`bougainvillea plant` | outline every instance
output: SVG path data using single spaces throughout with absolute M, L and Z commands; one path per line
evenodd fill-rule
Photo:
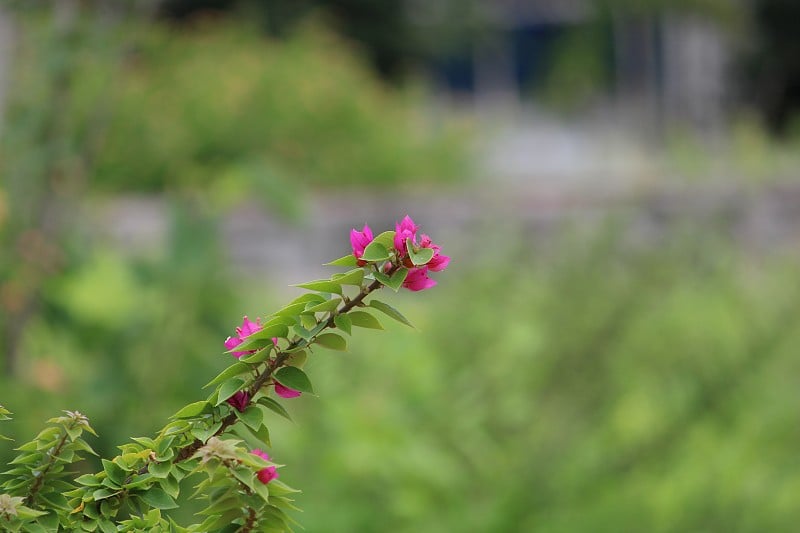
M 48 421 L 48 425 L 34 439 L 16 448 L 18 455 L 10 462 L 0 485 L 0 531 L 22 532 L 97 531 L 105 533 L 135 531 L 162 532 L 291 532 L 294 489 L 284 483 L 276 464 L 262 448 L 271 445 L 268 424 L 271 416 L 290 416 L 279 400 L 289 400 L 314 390 L 303 368 L 308 356 L 317 349 L 346 350 L 348 338 L 358 328 L 383 329 L 376 313 L 412 325 L 397 309 L 373 296 L 382 289 L 421 291 L 437 284 L 428 274 L 445 270 L 450 260 L 407 215 L 394 229 L 375 236 L 367 225 L 350 233 L 352 253 L 327 264 L 351 269 L 328 278 L 296 285 L 308 292 L 261 320 L 252 321 L 246 317 L 233 335 L 222 342 L 233 363 L 205 385 L 211 391 L 206 399 L 183 406 L 154 437 L 137 437 L 119 447 L 119 456 L 101 459 L 102 471 L 77 475 L 75 465 L 87 454 L 96 454 L 83 436 L 94 432 L 84 414 L 70 411 Z M 187 479 L 194 484 L 191 498 L 206 500 L 196 524 L 178 525 L 169 515 Z M 0 421 L 9 419 L 10 412 L 0 405 Z

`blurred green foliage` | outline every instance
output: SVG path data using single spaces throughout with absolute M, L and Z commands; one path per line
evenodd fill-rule
M 303 489 L 304 523 L 310 531 L 789 531 L 800 515 L 797 493 L 800 471 L 792 452 L 798 439 L 796 382 L 799 311 L 797 261 L 747 260 L 709 235 L 707 239 L 672 238 L 653 248 L 632 251 L 613 237 L 577 242 L 541 259 L 527 253 L 507 254 L 507 268 L 481 261 L 457 274 L 458 258 L 437 290 L 397 303 L 423 331 L 419 336 L 393 326 L 388 334 L 363 335 L 347 355 L 322 354 L 308 364 L 321 399 L 303 398 L 297 402 L 297 426 L 275 427 L 275 455 L 293 466 L 285 475 Z
M 320 398 L 303 397 L 290 404 L 297 423 L 272 422 L 273 458 L 288 465 L 281 478 L 305 490 L 299 501 L 308 531 L 791 531 L 800 517 L 796 378 L 800 291 L 796 258 L 748 256 L 693 227 L 690 237 L 673 236 L 637 250 L 601 235 L 533 255 L 527 233 L 501 232 L 509 243 L 523 241 L 525 248 L 507 247 L 492 234 L 490 258 L 458 256 L 436 289 L 397 303 L 423 331 L 420 335 L 387 323 L 388 332 L 363 332 L 349 354 L 319 354 L 308 365 Z M 230 280 L 216 234 L 219 214 L 197 196 L 230 205 L 247 195 L 282 204 L 301 185 L 395 184 L 433 176 L 450 177 L 457 144 L 418 135 L 406 96 L 376 84 L 330 35 L 308 28 L 280 45 L 226 26 L 173 35 L 162 28 L 92 26 L 93 31 L 50 37 L 44 20 L 29 23 L 22 65 L 41 64 L 43 69 L 20 68 L 16 95 L 4 133 L 0 273 L 1 323 L 20 334 L 18 373 L 0 377 L 0 403 L 16 414 L 2 429 L 22 443 L 64 407 L 87 413 L 102 439 L 95 446 L 106 454 L 129 437 L 153 432 L 179 406 L 200 397 L 199 387 L 229 362 L 221 343 L 244 314 L 268 313 L 281 303 L 255 280 Z M 132 257 L 100 245 L 81 229 L 89 223 L 78 199 L 99 189 L 108 195 L 123 191 L 166 191 L 171 205 L 169 238 L 153 258 Z M 20 300 L 37 302 L 23 321 L 8 321 Z M 0 457 L 11 458 L 8 447 L 0 446 Z
M 19 17 L 24 30 L 10 120 L 25 123 L 36 117 L 36 102 L 51 95 L 54 72 L 27 68 L 23 65 L 60 63 L 69 69 L 69 96 L 59 102 L 66 142 L 78 151 L 91 150 L 91 159 L 82 170 L 89 185 L 105 191 L 152 191 L 187 188 L 208 188 L 212 195 L 248 197 L 254 189 L 271 201 L 271 206 L 285 209 L 306 186 L 395 185 L 457 179 L 464 172 L 463 131 L 448 124 L 436 123 L 422 113 L 420 91 L 414 88 L 400 89 L 382 85 L 343 40 L 311 21 L 282 41 L 268 40 L 240 21 L 209 21 L 175 31 L 163 26 L 127 21 L 112 23 L 98 16 L 84 15 L 68 35 L 55 31 L 51 14 L 38 12 Z
M 425 120 L 410 104 L 411 95 L 380 85 L 336 37 L 317 26 L 307 26 L 285 42 L 269 41 L 242 27 L 197 27 L 184 36 L 157 29 L 139 33 L 129 44 L 132 54 L 113 86 L 115 112 L 106 135 L 106 146 L 97 160 L 96 179 L 101 186 L 154 190 L 174 180 L 196 187 L 221 179 L 241 177 L 252 182 L 280 179 L 280 187 L 296 188 L 302 184 L 335 185 L 389 185 L 453 178 L 459 174 L 459 145 L 450 133 L 425 127 Z
M 423 115 L 421 92 L 386 87 L 366 68 L 346 44 L 319 25 L 306 25 L 282 42 L 267 40 L 247 25 L 221 19 L 176 31 L 115 12 L 125 6 L 66 3 L 18 4 L 15 18 L 19 32 L 0 160 L 0 246 L 9 253 L 0 253 L 0 354 L 4 369 L 0 390 L 32 408 L 18 423 L 25 425 L 25 433 L 66 405 L 89 412 L 104 438 L 99 448 L 105 452 L 128 437 L 158 427 L 169 412 L 225 362 L 208 361 L 209 336 L 224 339 L 231 317 L 240 315 L 217 235 L 219 216 L 242 200 L 262 201 L 280 214 L 292 215 L 303 209 L 302 195 L 310 187 L 387 187 L 458 178 L 464 162 L 462 134 Z M 122 194 L 160 192 L 169 212 L 166 243 L 145 257 L 135 257 L 102 245 L 103 238 L 95 227 L 96 201 Z M 131 403 L 131 391 L 146 391 L 145 399 Z M 194 378 L 181 379 L 187 366 L 199 370 Z
M 699 238 L 694 228 L 641 249 L 622 244 L 617 228 L 595 237 L 569 240 L 543 254 L 515 248 L 525 234 L 506 230 L 507 243 L 496 244 L 505 266 L 480 255 L 456 261 L 435 291 L 401 295 L 397 304 L 422 331 L 418 334 L 384 320 L 389 332 L 363 332 L 347 354 L 315 354 L 307 367 L 320 398 L 305 396 L 289 404 L 297 423 L 270 420 L 274 460 L 291 466 L 280 471 L 283 480 L 304 488 L 302 521 L 309 531 L 410 531 L 414 530 L 495 531 L 755 531 L 791 529 L 800 514 L 796 491 L 800 476 L 793 454 L 797 438 L 796 354 L 800 299 L 796 258 L 778 256 L 749 258 L 715 237 L 715 227 Z M 166 272 L 150 279 L 146 265 L 127 264 L 99 253 L 81 273 L 66 277 L 52 288 L 55 302 L 25 337 L 29 354 L 41 354 L 26 361 L 26 379 L 2 383 L 4 405 L 18 414 L 10 433 L 27 438 L 42 419 L 62 407 L 78 407 L 95 421 L 105 448 L 131 434 L 146 434 L 182 403 L 199 398 L 197 388 L 228 361 L 220 346 L 244 310 L 267 313 L 283 302 L 259 297 L 252 282 L 232 290 L 197 276 L 186 256 L 171 256 Z M 61 387 L 46 393 L 48 369 L 66 373 Z

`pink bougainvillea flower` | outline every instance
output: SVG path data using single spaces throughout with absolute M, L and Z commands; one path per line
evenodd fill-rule
M 291 388 L 285 386 L 275 381 L 275 391 L 278 396 L 288 399 L 293 398 L 299 397 L 301 394 L 301 392 Z
M 266 484 L 275 479 L 279 477 L 275 466 L 271 466 L 262 469 L 258 471 L 257 476 L 262 483 Z M 265 452 L 259 449 L 255 449 L 250 452 L 256 455 L 267 461 L 271 460 L 270 459 L 269 455 Z
M 244 391 L 238 391 L 234 395 L 227 399 L 227 403 L 236 408 L 239 412 L 243 412 L 247 407 L 249 403 L 250 399 L 248 392 Z
M 225 340 L 224 344 L 227 349 L 231 350 L 242 343 L 248 336 L 262 329 L 259 318 L 256 323 L 251 321 L 245 316 L 241 327 L 236 328 L 237 337 L 229 337 Z M 240 351 L 232 352 L 232 355 L 237 358 L 254 353 L 255 353 L 255 350 L 250 350 L 246 351 Z
M 364 224 L 363 231 L 360 232 L 353 228 L 350 234 L 350 239 L 353 252 L 359 266 L 363 266 L 367 262 L 360 260 L 363 254 L 365 249 L 372 241 L 374 237 L 372 232 L 368 225 Z
M 426 265 L 430 271 L 436 272 L 443 271 L 448 265 L 450 261 L 450 257 L 441 254 L 441 247 L 433 243 L 428 235 L 423 234 L 421 237 L 420 246 L 424 248 L 430 248 L 434 250 L 434 254 L 430 261 Z
M 402 285 L 406 288 L 412 291 L 420 291 L 434 287 L 437 283 L 436 281 L 428 277 L 427 272 L 427 267 L 419 267 L 410 269 Z
M 395 227 L 394 246 L 396 250 L 401 256 L 405 256 L 408 252 L 407 250 L 406 239 L 411 239 L 412 243 L 416 245 L 416 233 L 418 228 L 410 217 L 406 215 L 401 222 L 397 223 Z

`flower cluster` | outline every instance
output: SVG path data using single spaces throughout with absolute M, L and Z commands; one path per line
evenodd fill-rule
M 262 326 L 258 318 L 256 322 L 252 322 L 247 316 L 244 316 L 242 326 L 236 328 L 236 337 L 229 337 L 225 340 L 224 345 L 229 351 L 232 350 L 244 342 L 247 337 L 261 330 Z M 227 403 L 242 413 L 246 409 L 250 401 L 250 394 L 246 391 L 239 391 L 227 400 Z M 278 396 L 289 399 L 300 396 L 301 392 L 285 386 L 275 381 L 275 391 Z M 255 353 L 255 350 L 246 350 L 244 351 L 233 351 L 232 354 L 237 359 L 250 354 Z M 272 338 L 273 343 L 277 345 L 277 338 Z
M 361 231 L 352 228 L 350 239 L 355 263 L 360 267 L 369 266 L 374 276 L 382 282 L 395 272 L 402 273 L 402 286 L 412 291 L 419 291 L 434 287 L 437 282 L 429 277 L 429 272 L 439 272 L 445 270 L 449 264 L 451 258 L 442 254 L 440 246 L 434 243 L 428 235 L 419 232 L 419 228 L 409 216 L 405 216 L 401 221 L 396 223 L 394 232 L 385 232 L 376 240 L 370 227 L 365 224 Z M 224 342 L 226 349 L 237 359 L 254 354 L 256 350 L 247 350 L 236 349 L 252 335 L 264 329 L 259 318 L 254 322 L 245 316 L 241 325 L 235 329 L 235 335 L 227 338 Z M 251 391 L 240 390 L 227 399 L 227 403 L 239 412 L 244 412 L 252 402 Z M 300 396 L 301 392 L 285 386 L 273 378 L 266 382 L 272 384 L 277 395 L 283 398 L 294 398 Z M 259 469 L 257 476 L 262 483 L 266 484 L 277 478 L 278 474 L 275 465 Z M 260 449 L 254 449 L 250 452 L 269 462 L 270 456 Z M 373 241 L 380 252 L 376 255 L 367 251 Z M 220 453 L 212 446 L 205 446 L 206 453 Z M 278 338 L 272 338 L 273 345 L 278 348 Z M 401 285 L 398 279 L 395 289 Z M 369 254 L 365 260 L 365 250 Z M 209 441 L 213 445 L 214 438 Z
M 236 335 L 235 337 L 227 337 L 224 343 L 225 347 L 229 350 L 231 350 L 242 343 L 250 335 L 263 329 L 258 318 L 256 322 L 250 321 L 247 316 L 244 316 L 242 326 L 235 329 Z M 247 351 L 236 351 L 231 353 L 234 357 L 238 358 L 255 353 L 255 350 L 249 350 Z
M 429 236 L 425 234 L 418 234 L 419 228 L 409 216 L 405 216 L 401 222 L 396 223 L 393 241 L 394 251 L 397 263 L 406 266 L 409 270 L 402 286 L 412 291 L 419 291 L 434 287 L 438 283 L 428 276 L 428 272 L 437 272 L 442 271 L 449 265 L 450 257 L 442 254 L 440 246 L 432 242 Z M 350 235 L 352 250 L 359 266 L 367 264 L 362 258 L 366 247 L 375 239 L 369 225 L 364 225 L 362 232 L 352 228 Z M 422 249 L 429 249 L 433 252 L 431 258 L 423 265 L 415 264 L 411 258 L 411 252 L 418 252 Z M 408 250 L 410 243 L 412 250 Z

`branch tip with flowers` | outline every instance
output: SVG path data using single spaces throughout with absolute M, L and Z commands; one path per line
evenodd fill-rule
M 251 321 L 248 316 L 222 344 L 235 361 L 205 386 L 213 391 L 206 399 L 182 407 L 155 437 L 138 437 L 119 447 L 122 453 L 109 460 L 102 459 L 102 471 L 69 479 L 65 467 L 81 459 L 83 453 L 95 453 L 82 437 L 83 431 L 93 432 L 85 416 L 71 412 L 56 419 L 32 441 L 21 446 L 0 487 L 0 529 L 10 531 L 169 531 L 179 533 L 215 532 L 292 531 L 293 496 L 297 491 L 279 479 L 279 467 L 262 448 L 271 444 L 267 422 L 275 415 L 290 418 L 280 401 L 315 393 L 303 366 L 314 349 L 347 350 L 348 338 L 358 328 L 383 329 L 377 314 L 412 325 L 396 308 L 371 296 L 380 289 L 421 291 L 437 285 L 430 273 L 447 269 L 450 259 L 407 215 L 390 230 L 375 236 L 368 225 L 350 232 L 351 253 L 327 264 L 350 269 L 323 279 L 295 285 L 308 291 L 262 320 Z M 185 478 L 201 479 L 191 497 L 205 499 L 207 504 L 199 514 L 200 522 L 186 526 L 177 525 L 165 512 L 175 508 Z M 11 413 L 0 407 L 0 422 Z

